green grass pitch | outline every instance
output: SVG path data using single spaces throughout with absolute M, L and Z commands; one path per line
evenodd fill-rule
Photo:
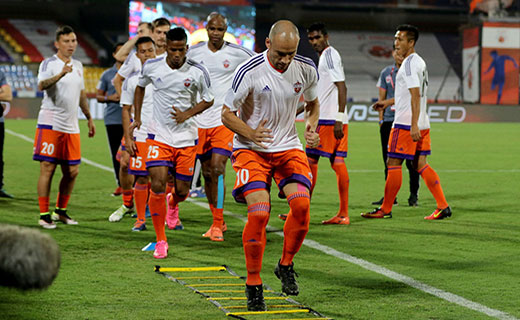
M 398 196 L 400 205 L 393 208 L 393 220 L 363 220 L 359 213 L 372 209 L 370 203 L 383 195 L 384 179 L 377 123 L 351 123 L 349 130 L 349 149 L 347 161 L 350 177 L 350 226 L 322 226 L 321 221 L 335 214 L 338 206 L 335 175 L 326 159 L 320 161 L 317 184 L 311 204 L 311 224 L 307 238 L 342 252 L 386 268 L 420 282 L 520 318 L 520 214 L 518 202 L 520 198 L 520 127 L 519 123 L 459 124 L 432 123 L 432 151 L 429 162 L 438 173 L 448 201 L 454 210 L 452 218 L 441 221 L 426 221 L 422 218 L 431 213 L 436 203 L 421 180 L 418 208 L 405 206 L 408 195 L 408 172 L 403 168 L 403 185 Z M 170 247 L 168 258 L 159 262 L 151 254 L 140 249 L 155 238 L 150 220 L 147 232 L 131 233 L 133 219 L 126 217 L 119 223 L 109 223 L 107 217 L 121 205 L 121 198 L 110 195 L 115 186 L 113 174 L 83 163 L 69 206 L 69 213 L 81 224 L 77 226 L 58 225 L 56 230 L 41 230 L 52 235 L 61 248 L 62 264 L 58 277 L 47 291 L 22 292 L 0 287 L 0 319 L 226 319 L 225 315 L 201 297 L 153 272 L 155 264 L 167 267 L 212 266 L 227 264 L 239 274 L 246 275 L 241 239 L 243 221 L 231 216 L 225 217 L 228 227 L 224 243 L 215 243 L 201 237 L 211 223 L 210 212 L 188 201 L 179 206 L 185 231 L 167 231 Z M 304 245 L 294 260 L 301 292 L 297 300 L 335 319 L 489 319 L 487 315 L 436 297 L 402 283 Z M 17 197 L 12 200 L 0 199 L 0 222 L 37 228 L 38 210 L 36 188 L 40 165 L 32 160 L 32 144 L 7 133 L 4 151 L 6 190 Z M 81 120 L 83 156 L 102 165 L 111 166 L 103 122 L 97 121 L 97 135 L 93 140 L 86 137 L 86 123 Z M 282 237 L 269 231 L 262 272 L 263 281 L 279 291 L 281 286 L 272 271 L 282 251 Z M 236 174 L 228 164 L 225 209 L 238 215 L 246 216 L 246 207 L 234 202 L 230 194 Z M 36 120 L 6 120 L 6 128 L 33 139 Z M 284 223 L 275 216 L 288 210 L 286 202 L 276 197 L 277 188 L 273 185 L 271 227 L 281 230 Z M 51 207 L 55 204 L 58 182 L 61 175 L 58 171 L 52 184 Z M 282 315 L 273 318 L 296 318 L 302 316 Z

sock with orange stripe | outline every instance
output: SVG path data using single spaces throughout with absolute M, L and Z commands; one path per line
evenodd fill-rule
M 336 157 L 333 162 L 332 167 L 336 174 L 339 197 L 340 207 L 339 211 L 337 215 L 342 216 L 348 217 L 349 190 L 349 176 L 347 168 L 344 161 L 344 158 L 340 157 Z
M 439 177 L 435 171 L 427 164 L 418 171 L 425 182 L 428 188 L 434 197 L 437 203 L 437 208 L 441 209 L 445 209 L 448 205 L 444 195 L 443 190 L 441 186 Z
M 388 166 L 388 173 L 385 186 L 384 200 L 381 208 L 384 213 L 390 213 L 392 210 L 393 204 L 402 184 L 402 166 Z
M 56 208 L 63 210 L 66 210 L 70 197 L 70 195 L 62 194 L 63 193 L 58 193 L 56 205 Z
M 290 212 L 284 224 L 284 240 L 282 256 L 279 264 L 286 266 L 291 264 L 295 255 L 299 250 L 309 229 L 310 213 L 310 194 L 306 191 L 298 191 L 291 194 L 287 197 L 290 208 Z
M 146 207 L 148 200 L 148 184 L 136 184 L 135 187 L 134 192 L 135 200 L 135 204 L 137 215 L 137 219 L 143 221 L 145 221 L 145 217 Z
M 262 260 L 266 243 L 266 227 L 269 220 L 270 206 L 269 202 L 260 202 L 248 206 L 248 219 L 244 228 L 242 238 L 245 256 L 247 272 L 247 276 L 246 285 L 258 285 L 262 284 L 260 273 L 262 266 Z
M 162 240 L 166 241 L 165 227 L 166 211 L 166 194 L 163 192 L 159 193 L 155 193 L 152 191 L 150 191 L 149 206 L 156 235 L 158 241 L 162 241 Z

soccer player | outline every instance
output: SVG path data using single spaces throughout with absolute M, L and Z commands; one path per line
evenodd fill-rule
M 393 104 L 395 105 L 395 117 L 389 141 L 388 152 L 388 175 L 386 180 L 384 200 L 382 206 L 371 211 L 360 215 L 365 218 L 391 218 L 392 206 L 402 183 L 402 171 L 401 166 L 404 159 L 414 160 L 414 166 L 422 177 L 437 203 L 437 207 L 431 215 L 424 217 L 428 220 L 442 219 L 451 216 L 452 212 L 445 198 L 437 173 L 427 164 L 426 157 L 431 154 L 430 131 L 430 125 L 427 113 L 427 102 L 428 74 L 425 62 L 415 51 L 415 45 L 418 39 L 419 31 L 414 25 L 401 25 L 397 27 L 394 41 L 396 53 L 404 58 L 402 65 L 396 75 L 395 104 L 392 99 L 377 103 L 373 106 L 378 110 Z
M 133 137 L 130 133 L 130 126 L 133 112 L 132 107 L 134 103 L 134 97 L 135 89 L 138 83 L 139 73 L 136 72 L 130 75 L 123 84 L 121 100 L 121 105 L 123 109 L 122 115 L 125 141 L 125 157 L 131 156 L 128 173 L 136 177 L 134 195 L 137 214 L 137 219 L 131 231 L 141 231 L 146 230 L 145 217 L 146 206 L 148 201 L 148 187 L 149 175 L 145 165 L 147 146 L 146 140 L 153 111 L 153 84 L 147 85 L 142 105 L 141 116 L 141 127 L 134 131 Z M 136 42 L 136 53 L 143 65 L 147 60 L 155 58 L 155 48 L 153 40 L 149 37 L 140 37 Z M 122 217 L 126 213 L 133 209 L 133 202 L 131 207 L 127 206 L 129 203 L 124 203 L 112 216 Z M 125 191 L 132 191 L 132 183 L 125 185 Z
M 379 88 L 379 100 L 376 105 L 387 99 L 393 99 L 395 90 L 396 76 L 403 60 L 403 58 L 399 55 L 397 53 L 394 46 L 392 53 L 395 63 L 392 65 L 386 67 L 382 70 L 376 86 Z M 391 104 L 385 103 L 385 108 L 379 111 L 379 116 L 380 134 L 382 149 L 382 154 L 385 167 L 385 181 L 388 173 L 387 162 L 387 158 L 388 144 L 390 133 L 394 119 L 395 109 L 392 102 Z M 406 165 L 409 172 L 409 178 L 410 194 L 408 200 L 409 206 L 416 206 L 418 205 L 419 173 L 415 170 L 412 160 L 406 159 Z M 372 202 L 373 205 L 382 205 L 384 198 L 383 196 L 380 200 Z M 397 198 L 393 203 L 397 205 Z
M 224 41 L 224 35 L 227 29 L 227 20 L 223 15 L 214 12 L 208 16 L 206 28 L 209 40 L 192 46 L 188 52 L 188 58 L 206 66 L 210 73 L 215 99 L 213 106 L 196 117 L 195 121 L 198 127 L 198 156 L 202 165 L 202 172 L 205 181 L 204 185 L 210 209 L 213 216 L 213 222 L 210 228 L 203 236 L 208 237 L 213 241 L 224 241 L 223 233 L 226 229 L 223 217 L 223 207 L 225 191 L 225 173 L 227 161 L 232 152 L 233 133 L 221 123 L 221 114 L 222 106 L 226 93 L 231 86 L 234 71 L 238 65 L 254 55 L 255 53 L 241 46 Z
M 139 79 L 135 92 L 134 104 L 135 110 L 135 120 L 131 127 L 139 129 L 142 122 L 142 107 L 145 87 L 152 82 L 154 88 L 153 99 L 153 115 L 149 129 L 146 165 L 151 178 L 151 189 L 149 204 L 153 223 L 157 238 L 157 242 L 154 253 L 154 258 L 161 259 L 167 257 L 168 245 L 165 232 L 166 204 L 166 196 L 165 191 L 169 168 L 175 172 L 175 188 L 168 202 L 171 207 L 175 207 L 188 196 L 196 155 L 197 128 L 192 118 L 196 114 L 203 112 L 213 104 L 213 94 L 208 70 L 203 66 L 185 57 L 188 48 L 186 32 L 181 28 L 174 28 L 167 32 L 167 56 L 146 61 Z M 201 98 L 200 102 L 196 103 L 198 94 Z
M 305 138 L 308 146 L 315 147 L 319 142 L 319 135 L 315 132 L 319 117 L 319 104 L 317 96 L 318 72 L 312 60 L 296 54 L 300 38 L 298 30 L 294 24 L 286 19 L 273 24 L 266 42 L 267 50 L 251 58 L 236 69 L 232 85 L 226 97 L 222 112 L 222 121 L 231 131 L 235 132 L 232 163 L 237 175 L 233 195 L 237 201 L 248 203 L 248 219 L 242 235 L 247 270 L 246 291 L 248 310 L 255 311 L 265 310 L 261 276 L 262 260 L 266 242 L 266 226 L 268 222 L 271 207 L 269 190 L 273 177 L 280 191 L 279 196 L 287 198 L 290 208 L 290 212 L 284 225 L 284 242 L 282 256 L 275 269 L 275 273 L 282 283 L 282 291 L 289 295 L 298 295 L 299 289 L 295 279 L 293 258 L 300 248 L 308 231 L 309 223 L 310 193 L 312 175 L 295 126 L 297 105 L 302 94 L 306 102 L 305 111 L 306 121 Z
M 117 154 L 120 143 L 123 136 L 123 131 L 121 115 L 121 108 L 119 102 L 120 97 L 117 93 L 112 83 L 112 80 L 120 67 L 122 63 L 116 60 L 115 64 L 109 69 L 102 74 L 97 86 L 97 102 L 106 104 L 104 111 L 104 119 L 112 160 L 113 166 L 117 184 L 118 186 L 112 195 L 119 195 L 122 193 L 120 180 L 119 177 L 120 164 L 117 158 Z M 123 44 L 118 42 L 113 48 L 112 55 L 114 56 L 116 52 L 120 49 Z
M 497 87 L 497 97 L 496 104 L 500 104 L 500 101 L 502 96 L 503 88 L 505 84 L 506 79 L 505 70 L 505 64 L 507 60 L 511 61 L 516 69 L 520 68 L 519 67 L 514 58 L 508 55 L 499 55 L 497 51 L 493 49 L 490 53 L 492 60 L 487 70 L 483 73 L 484 75 L 488 73 L 494 68 L 494 73 L 491 85 L 491 90 L 495 90 Z
M 44 228 L 53 229 L 57 226 L 52 220 L 58 220 L 64 223 L 73 225 L 78 223 L 67 214 L 67 205 L 78 173 L 81 160 L 80 147 L 80 139 L 77 107 L 79 106 L 88 121 L 89 137 L 93 137 L 95 133 L 95 126 L 90 113 L 83 80 L 83 67 L 81 62 L 72 58 L 77 46 L 76 36 L 71 26 L 62 26 L 57 29 L 55 45 L 57 52 L 53 57 L 45 59 L 40 65 L 38 76 L 38 89 L 45 92 L 38 118 L 38 123 L 35 138 L 33 159 L 40 162 L 40 174 L 38 182 L 38 199 L 40 210 L 40 217 L 39 224 Z M 60 164 L 63 176 L 60 182 L 56 206 L 51 218 L 49 211 L 49 197 L 52 177 L 58 164 Z
M 1 70 L 0 73 L 0 197 L 5 198 L 12 198 L 14 197 L 3 189 L 3 171 L 4 167 L 3 154 L 4 139 L 5 135 L 5 130 L 4 119 L 3 114 L 5 106 L 2 102 L 6 102 L 8 103 L 12 101 L 12 91 L 10 86 L 7 82 L 5 75 Z

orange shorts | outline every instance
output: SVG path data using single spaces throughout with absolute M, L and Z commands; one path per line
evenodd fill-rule
M 196 146 L 180 148 L 176 148 L 152 139 L 147 139 L 146 168 L 161 166 L 165 166 L 171 168 L 175 173 L 175 178 L 184 181 L 191 181 L 193 176 L 195 160 L 196 160 Z
M 123 136 L 121 140 L 120 146 L 116 154 L 116 160 L 120 162 L 121 160 L 122 152 L 126 150 L 125 144 L 125 140 Z
M 311 186 L 312 176 L 305 153 L 301 150 L 295 149 L 279 152 L 270 153 L 253 151 L 248 149 L 238 149 L 233 152 L 231 159 L 232 165 L 237 174 L 236 181 L 232 194 L 237 202 L 245 202 L 245 195 L 248 191 L 258 189 L 265 189 L 270 191 L 271 183 L 273 177 L 279 189 L 279 197 L 284 199 L 283 187 L 289 183 L 299 182 L 310 190 Z
M 81 164 L 80 139 L 80 133 L 74 134 L 52 130 L 52 126 L 48 125 L 38 125 L 36 132 L 33 151 L 33 160 L 44 161 L 61 164 L 76 165 Z
M 148 149 L 148 144 L 145 142 L 139 142 L 135 142 L 137 149 L 137 151 L 134 156 L 130 157 L 130 162 L 128 170 L 128 174 L 139 176 L 148 176 L 149 174 L 146 168 L 145 159 L 146 161 L 146 153 Z
M 421 130 L 421 139 L 414 142 L 410 134 L 410 126 L 395 124 L 391 131 L 388 146 L 388 157 L 402 159 L 413 160 L 416 155 L 427 155 L 431 154 L 431 148 L 430 131 L 429 129 Z
M 335 157 L 340 157 L 344 158 L 347 157 L 348 147 L 348 124 L 343 124 L 343 129 L 344 137 L 338 141 L 334 135 L 334 126 L 335 120 L 320 120 L 316 132 L 319 133 L 320 139 L 320 143 L 318 147 L 314 148 L 306 148 L 306 152 L 308 156 L 320 156 L 328 158 Z
M 210 159 L 213 153 L 217 153 L 230 157 L 232 153 L 233 143 L 232 144 L 234 133 L 223 125 L 217 127 L 206 129 L 198 128 L 198 135 L 197 156 L 201 161 L 205 161 Z

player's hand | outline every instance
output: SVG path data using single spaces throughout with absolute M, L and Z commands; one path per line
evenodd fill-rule
M 343 127 L 343 123 L 338 121 L 336 121 L 334 125 L 334 135 L 337 140 L 339 140 L 343 138 L 344 136 Z
M 252 137 L 250 137 L 250 140 L 254 142 L 257 145 L 267 150 L 267 146 L 262 143 L 264 142 L 269 143 L 273 142 L 272 130 L 265 127 L 265 123 L 266 124 L 268 120 L 264 119 L 254 131 Z
M 172 109 L 173 111 L 169 113 L 172 115 L 172 119 L 173 119 L 179 124 L 183 123 L 184 122 L 189 119 L 189 115 L 185 112 L 180 111 L 179 109 L 174 106 L 172 106 Z
M 134 140 L 130 137 L 125 137 L 125 148 L 126 150 L 132 157 L 136 155 L 137 149 L 137 147 Z
M 134 119 L 134 120 L 129 127 L 129 132 L 130 136 L 133 136 L 133 133 L 136 128 L 139 129 L 140 129 L 141 123 L 141 121 L 138 121 Z
M 120 100 L 120 96 L 117 92 L 113 94 L 108 96 L 107 99 L 107 100 L 115 102 L 119 102 Z
M 372 105 L 372 109 L 377 111 L 381 111 L 385 110 L 388 106 L 384 101 L 378 100 Z
M 71 62 L 69 61 L 67 61 L 63 67 L 62 72 L 61 70 L 62 75 L 66 75 L 68 73 L 72 72 L 73 69 L 72 64 L 68 64 Z
M 410 132 L 412 139 L 416 142 L 420 140 L 421 136 L 420 130 L 419 130 L 417 126 L 412 126 Z
M 313 148 L 317 147 L 319 145 L 320 141 L 319 134 L 312 130 L 310 125 L 307 125 L 304 135 L 304 137 L 306 141 L 308 147 Z
M 89 131 L 88 136 L 90 138 L 94 137 L 96 132 L 96 128 L 94 123 L 91 117 L 88 121 L 88 127 Z

